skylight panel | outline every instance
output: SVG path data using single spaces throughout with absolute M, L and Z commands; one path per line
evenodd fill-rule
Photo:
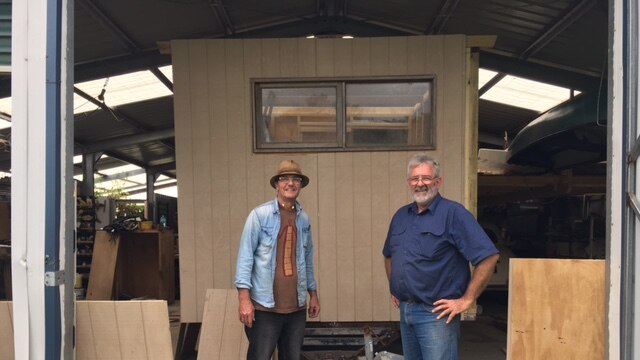
M 494 86 L 493 86 L 479 98 L 486 100 L 541 112 L 545 111 L 567 100 L 571 97 L 571 91 L 570 89 L 521 78 L 515 76 L 507 75 Z M 480 88 L 497 73 L 480 68 L 479 79 Z
M 173 76 L 172 69 L 172 65 L 166 65 L 168 66 L 160 67 L 159 69 L 172 83 L 173 81 Z
M 171 91 L 149 71 L 140 71 L 122 75 L 79 83 L 75 85 L 80 90 L 97 99 L 102 96 L 106 105 L 110 107 L 116 107 L 120 105 L 171 95 Z M 77 96 L 74 102 L 74 113 L 80 113 L 95 110 L 96 106 L 91 103 L 86 104 L 87 100 Z

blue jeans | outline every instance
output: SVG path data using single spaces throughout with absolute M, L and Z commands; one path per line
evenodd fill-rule
M 437 321 L 438 313 L 432 313 L 433 306 L 420 303 L 403 301 L 400 305 L 401 325 L 401 334 L 404 358 L 408 360 L 457 360 L 459 356 L 458 353 L 458 343 L 460 335 L 460 321 L 458 315 L 450 324 L 446 324 L 446 317 Z
M 302 310 L 287 314 L 281 314 L 255 310 L 255 319 L 252 327 L 244 327 L 249 343 L 247 355 L 247 360 L 270 360 L 277 344 L 279 360 L 300 360 L 306 322 L 306 310 Z

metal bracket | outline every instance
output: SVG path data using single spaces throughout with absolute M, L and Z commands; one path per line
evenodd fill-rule
M 45 272 L 45 286 L 53 287 L 55 286 L 59 286 L 63 284 L 64 284 L 64 279 L 65 271 L 63 270 L 52 272 L 53 271 L 48 272 Z

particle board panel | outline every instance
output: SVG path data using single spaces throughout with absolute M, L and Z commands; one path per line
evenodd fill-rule
M 244 332 L 244 328 L 238 317 L 238 305 L 237 291 L 234 289 L 208 289 L 206 299 L 198 350 L 198 360 L 225 360 L 242 359 L 246 358 L 246 354 L 248 343 Z
M 186 41 L 172 41 L 171 46 L 176 53 L 172 55 L 172 60 L 174 79 L 174 120 L 176 148 L 176 163 L 177 171 L 180 175 L 178 190 L 178 206 L 180 235 L 179 248 L 180 264 L 179 268 L 180 278 L 181 308 L 181 322 L 196 322 L 198 318 L 197 308 L 197 300 L 195 255 L 196 249 L 194 239 L 194 203 L 193 161 L 191 147 L 191 135 L 192 131 L 190 102 L 191 98 L 191 75 L 189 63 L 189 53 L 188 49 L 190 42 Z
M 86 298 L 88 300 L 111 300 L 114 295 L 114 283 L 116 276 L 116 266 L 120 243 L 119 237 L 105 231 L 97 231 L 94 243 L 92 264 L 90 272 Z
M 76 358 L 80 360 L 89 359 L 121 360 L 136 359 L 173 359 L 167 305 L 165 301 L 76 301 Z
M 211 201 L 212 206 L 210 238 L 212 242 L 211 253 L 213 268 L 218 270 L 213 272 L 212 286 L 221 287 L 230 287 L 231 272 L 229 217 L 230 202 L 229 153 L 229 139 L 226 106 L 227 102 L 226 93 L 226 62 L 225 42 L 207 42 L 209 76 L 208 83 L 210 96 L 209 107 L 210 129 L 210 172 L 209 180 L 211 184 Z
M 217 266 L 212 255 L 214 246 L 211 236 L 212 236 L 213 205 L 211 201 L 206 199 L 211 199 L 211 160 L 210 155 L 211 121 L 209 104 L 210 98 L 208 77 L 209 72 L 207 55 L 207 41 L 203 40 L 193 41 L 190 50 L 190 63 L 192 74 L 192 94 L 191 98 L 192 132 L 192 139 L 191 148 L 193 153 L 194 195 L 195 207 L 193 215 L 195 228 L 194 233 L 196 250 L 195 255 L 196 275 L 196 302 L 199 316 L 201 316 L 204 303 L 205 290 L 213 285 L 214 275 L 214 270 Z
M 587 359 L 600 360 L 605 358 L 605 260 L 527 259 L 510 259 L 510 265 L 507 346 L 507 359 L 525 360 L 530 359 Z
M 390 75 L 390 70 L 389 65 L 390 61 L 389 44 L 389 38 L 370 38 L 371 71 L 371 75 L 379 76 Z
M 11 360 L 15 359 L 14 346 L 13 315 L 13 307 L 11 301 L 0 301 L 0 360 Z
M 318 283 L 320 294 L 321 308 L 320 321 L 338 321 L 338 302 L 336 248 L 336 206 L 335 202 L 336 194 L 336 187 L 335 154 L 329 153 L 327 154 L 319 154 L 318 159 L 318 192 L 319 196 L 318 207 L 319 226 L 318 233 L 318 262 L 317 267 L 319 275 Z
M 356 272 L 356 265 L 358 261 L 354 252 L 354 202 L 353 191 L 355 182 L 359 180 L 359 176 L 353 173 L 353 155 L 350 153 L 336 155 L 335 168 L 336 173 L 335 194 L 336 230 L 336 261 L 337 283 L 336 290 L 339 297 L 338 316 L 338 321 L 353 321 L 355 318 L 355 285 L 354 280 Z
M 372 207 L 372 177 L 379 174 L 373 172 L 370 153 L 355 153 L 353 157 L 353 179 L 357 182 L 357 186 L 353 186 L 353 209 L 354 259 L 355 271 L 353 279 L 355 292 L 354 296 L 355 308 L 355 321 L 369 321 L 373 318 L 372 301 L 374 295 L 372 291 L 373 280 L 372 276 L 373 266 L 379 266 L 381 254 L 372 251 L 371 221 L 372 213 L 379 210 Z
M 335 43 L 334 60 L 335 63 L 334 67 L 335 73 L 334 75 L 339 77 L 342 76 L 351 76 L 353 73 L 353 63 L 352 42 L 348 41 L 344 41 Z
M 293 38 L 286 39 L 279 39 L 279 59 L 280 73 L 282 77 L 293 77 L 298 76 L 298 63 L 297 59 L 299 39 Z
M 335 72 L 334 51 L 335 46 L 335 42 L 330 39 L 319 39 L 315 42 L 317 47 L 316 56 L 317 76 L 324 77 L 329 77 L 334 76 Z
M 308 39 L 298 39 L 298 50 L 297 59 L 299 76 L 304 77 L 309 77 L 316 76 L 317 67 L 316 66 L 316 43 L 313 41 L 308 41 Z
M 389 166 L 388 164 L 389 178 L 388 201 L 389 205 L 386 214 L 387 219 L 385 228 L 380 241 L 374 244 L 374 251 L 381 255 L 390 222 L 393 215 L 399 208 L 413 201 L 409 193 L 406 181 L 408 159 L 413 155 L 413 152 L 395 152 L 389 154 Z M 374 267 L 373 274 L 374 279 L 383 279 L 387 280 L 384 265 L 384 257 L 380 258 L 379 266 Z M 391 302 L 387 296 L 387 305 L 389 308 L 390 320 L 399 321 L 399 311 Z M 378 284 L 382 290 L 386 285 L 386 293 L 390 294 L 388 282 Z
M 427 49 L 426 42 L 424 37 L 415 36 L 407 37 L 407 72 L 410 74 L 429 74 L 425 70 L 426 67 L 425 60 L 427 57 Z
M 390 73 L 397 75 L 406 75 L 408 72 L 408 43 L 407 37 L 395 37 L 389 39 L 389 61 Z
M 365 76 L 371 73 L 370 38 L 356 38 L 352 40 L 352 58 L 357 60 L 357 64 L 352 66 L 353 76 Z
M 390 293 L 388 281 L 384 269 L 384 259 L 382 251 L 392 214 L 395 213 L 395 209 L 390 210 L 389 198 L 390 182 L 389 161 L 390 153 L 379 152 L 371 154 L 371 162 L 375 171 L 372 171 L 371 183 L 372 193 L 371 199 L 373 210 L 371 216 L 372 227 L 371 228 L 372 265 L 371 274 L 373 280 L 372 287 L 372 295 L 371 299 L 373 312 L 373 321 L 388 321 L 391 319 L 390 304 Z
M 148 356 L 149 359 L 172 359 L 173 351 L 171 339 L 171 334 L 168 309 L 166 301 L 145 301 L 138 303 L 142 314 L 142 319 L 145 338 L 145 343 Z
M 262 71 L 262 76 L 276 78 L 281 77 L 280 66 L 280 39 L 265 39 L 261 41 L 262 53 L 261 61 Z
M 466 157 L 469 150 L 464 142 L 465 136 L 465 128 L 464 121 L 445 121 L 450 118 L 463 119 L 465 114 L 466 100 L 464 88 L 460 88 L 460 84 L 465 84 L 466 77 L 464 76 L 466 69 L 464 58 L 465 54 L 464 40 L 455 42 L 444 42 L 443 49 L 443 55 L 447 65 L 443 70 L 444 75 L 438 85 L 439 95 L 444 98 L 446 112 L 438 123 L 442 128 L 442 139 L 447 139 L 439 143 L 441 155 L 440 160 L 446 177 L 447 187 L 455 190 L 447 193 L 449 198 L 464 204 L 464 191 L 458 189 L 464 189 L 466 177 L 464 166 Z

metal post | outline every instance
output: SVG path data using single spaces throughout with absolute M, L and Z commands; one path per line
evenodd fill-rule
M 25 0 L 12 3 L 13 32 L 12 41 L 12 87 L 14 124 L 12 131 L 12 262 L 14 305 L 14 352 L 24 359 L 56 359 L 72 357 L 73 351 L 72 335 L 73 323 L 73 298 L 68 294 L 74 294 L 65 284 L 74 282 L 67 280 L 75 271 L 65 272 L 65 267 L 73 269 L 72 250 L 66 248 L 72 244 L 72 209 L 70 197 L 72 141 L 67 141 L 73 116 L 69 94 L 73 80 L 72 57 L 72 23 L 68 17 L 73 6 L 73 0 Z

